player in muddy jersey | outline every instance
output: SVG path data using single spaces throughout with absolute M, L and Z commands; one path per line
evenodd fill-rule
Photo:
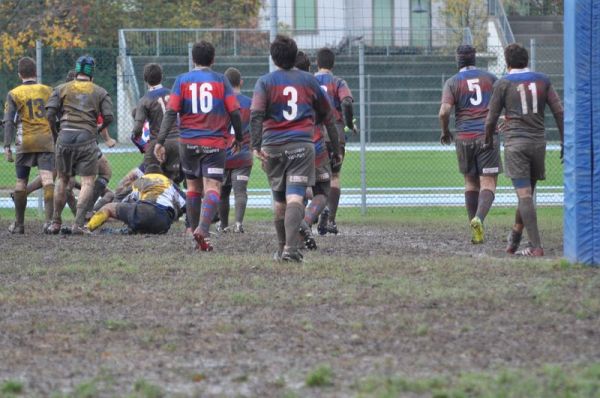
M 543 256 L 543 250 L 537 223 L 537 215 L 533 198 L 533 194 L 537 181 L 545 179 L 545 163 L 546 143 L 544 117 L 546 105 L 550 107 L 557 124 L 562 149 L 564 121 L 563 109 L 560 99 L 547 76 L 528 69 L 528 51 L 518 44 L 511 44 L 505 48 L 505 57 L 509 73 L 496 82 L 489 107 L 489 111 L 486 121 L 486 144 L 490 147 L 496 124 L 503 110 L 506 118 L 502 132 L 505 138 L 504 155 L 506 174 L 511 179 L 516 190 L 519 201 L 514 225 L 508 238 L 507 253 L 526 256 Z M 532 244 L 519 252 L 518 249 L 524 227 Z
M 497 176 L 501 172 L 500 149 L 500 144 L 496 134 L 492 149 L 484 149 L 485 137 L 485 121 L 488 111 L 488 107 L 496 77 L 492 74 L 476 67 L 476 49 L 469 45 L 462 45 L 457 48 L 456 55 L 459 72 L 446 81 L 443 90 L 439 115 L 442 129 L 440 142 L 449 145 L 453 138 L 449 128 L 450 113 L 453 106 L 455 111 L 455 131 L 456 137 L 455 144 L 459 167 L 459 171 L 464 175 L 465 187 L 465 204 L 472 233 L 471 241 L 475 244 L 483 243 L 484 239 L 483 223 L 492 205 L 495 195 Z

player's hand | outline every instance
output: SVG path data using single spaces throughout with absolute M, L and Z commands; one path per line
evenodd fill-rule
M 5 147 L 4 149 L 4 153 L 5 159 L 7 162 L 12 163 L 14 162 L 14 160 L 11 148 L 9 147 Z
M 344 133 L 349 134 L 347 133 L 352 133 L 353 136 L 357 136 L 359 133 L 360 132 L 357 124 L 356 123 L 356 119 L 354 119 L 354 121 L 353 128 L 351 129 L 347 126 L 344 127 Z
M 339 154 L 332 154 L 331 161 L 330 161 L 332 169 L 333 168 L 335 168 L 342 164 L 343 159 L 341 155 Z
M 115 139 L 111 138 L 110 138 L 104 143 L 106 144 L 108 148 L 112 148 L 116 146 L 117 142 Z
M 240 152 L 242 148 L 242 144 L 240 141 L 234 140 L 231 146 L 232 152 L 234 154 L 236 154 Z
M 562 142 L 560 145 L 560 159 L 561 163 L 564 163 L 564 145 Z
M 163 145 L 157 143 L 154 147 L 154 155 L 160 163 L 164 163 L 166 159 L 166 151 Z
M 440 143 L 443 145 L 449 145 L 452 143 L 453 139 L 453 135 L 448 131 L 446 132 L 442 132 L 442 133 L 440 137 Z

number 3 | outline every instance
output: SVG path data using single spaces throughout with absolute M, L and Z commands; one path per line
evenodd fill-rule
M 479 84 L 479 80 L 478 78 L 476 79 L 468 79 L 467 82 L 468 88 L 470 92 L 475 92 L 475 98 L 470 98 L 470 103 L 474 106 L 480 105 L 482 102 L 482 95 L 481 88 Z
M 297 116 L 298 106 L 297 107 L 298 93 L 295 87 L 290 86 L 286 86 L 283 90 L 283 95 L 291 97 L 287 102 L 287 104 L 290 108 L 291 111 L 283 110 L 283 115 L 285 119 L 290 121 L 294 120 Z

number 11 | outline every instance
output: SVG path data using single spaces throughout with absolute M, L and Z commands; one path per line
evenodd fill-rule
M 532 95 L 532 112 L 537 115 L 538 112 L 538 106 L 537 87 L 535 82 L 531 82 L 527 87 L 530 91 Z M 528 109 L 526 93 L 525 86 L 524 84 L 519 84 L 517 88 L 520 94 L 521 103 L 522 107 L 522 114 L 528 114 Z

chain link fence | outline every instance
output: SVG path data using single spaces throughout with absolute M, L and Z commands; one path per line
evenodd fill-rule
M 334 73 L 347 80 L 355 99 L 354 112 L 361 128 L 360 136 L 347 136 L 347 154 L 342 172 L 342 207 L 360 206 L 364 209 L 376 206 L 463 206 L 463 176 L 459 172 L 454 148 L 439 145 L 440 130 L 438 116 L 442 88 L 445 80 L 457 72 L 453 51 L 465 37 L 464 32 L 447 30 L 429 30 L 418 41 L 420 46 L 411 45 L 415 40 L 415 32 L 392 32 L 396 39 L 382 45 L 376 35 L 355 35 L 336 41 L 339 36 L 335 31 L 319 43 L 302 42 L 300 32 L 286 32 L 299 37 L 300 48 L 309 54 L 313 62 L 312 71 L 316 71 L 314 56 L 317 48 L 327 43 L 336 49 L 337 55 Z M 110 187 L 114 188 L 123 176 L 142 162 L 142 156 L 129 140 L 132 126 L 131 110 L 145 91 L 142 75 L 143 66 L 149 62 L 159 62 L 164 68 L 164 84 L 170 88 L 177 75 L 190 69 L 189 44 L 199 39 L 213 40 L 218 50 L 214 69 L 222 72 L 231 65 L 242 72 L 244 82 L 243 93 L 251 97 L 255 81 L 269 70 L 268 51 L 269 31 L 257 30 L 231 29 L 226 30 L 161 30 L 121 31 L 120 48 L 96 48 L 61 50 L 42 48 L 37 56 L 42 72 L 40 77 L 43 83 L 53 86 L 62 83 L 78 56 L 90 53 L 97 61 L 95 82 L 107 89 L 113 99 L 116 121 L 110 128 L 110 134 L 119 141 L 117 147 L 111 149 L 101 146 L 113 169 Z M 547 109 L 546 122 L 549 143 L 547 161 L 547 180 L 539 184 L 538 204 L 562 205 L 562 169 L 559 158 L 558 133 L 551 113 Z M 562 47 L 532 43 L 527 43 L 530 50 L 532 68 L 547 73 L 562 97 Z M 254 167 L 249 186 L 249 207 L 271 207 L 271 198 L 266 178 L 260 167 Z M 501 76 L 505 73 L 502 47 L 488 46 L 478 52 L 478 66 Z M 1 161 L 0 166 L 0 207 L 13 207 L 9 195 L 15 183 L 14 165 Z M 516 201 L 509 179 L 499 176 L 495 206 L 514 205 Z M 18 84 L 17 72 L 3 70 L 0 77 L 2 102 L 8 90 Z M 36 197 L 32 195 L 30 205 L 37 205 Z M 28 55 L 36 55 L 33 49 Z

